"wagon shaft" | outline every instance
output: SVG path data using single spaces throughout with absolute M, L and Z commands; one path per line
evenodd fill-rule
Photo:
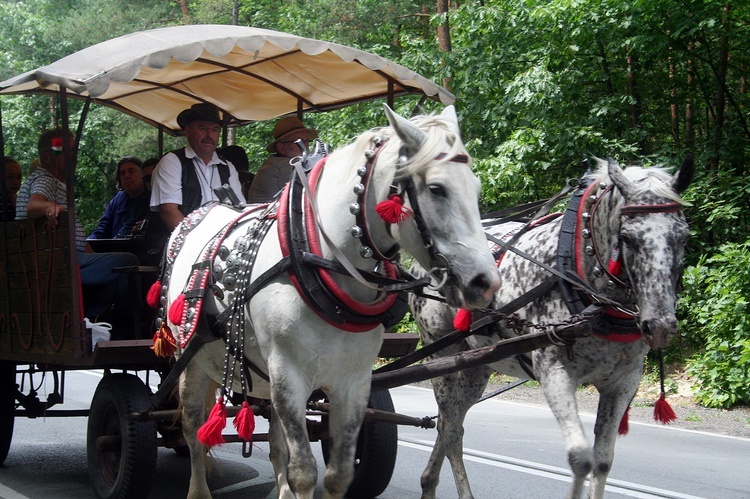
M 372 375 L 372 390 L 383 390 L 411 383 L 422 381 L 501 360 L 534 350 L 552 345 L 561 341 L 567 342 L 591 334 L 591 324 L 587 321 L 582 321 L 571 325 L 559 326 L 554 330 L 554 335 L 543 332 L 533 333 L 501 341 L 493 345 L 462 352 L 457 354 L 428 361 L 423 363 Z

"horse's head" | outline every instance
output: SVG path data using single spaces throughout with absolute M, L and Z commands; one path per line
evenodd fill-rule
M 451 305 L 470 309 L 487 306 L 499 286 L 499 277 L 481 225 L 478 203 L 480 184 L 470 169 L 470 159 L 461 141 L 454 107 L 450 106 L 439 116 L 425 116 L 407 120 L 385 107 L 391 129 L 384 129 L 383 133 L 388 135 L 388 140 L 380 154 L 379 164 L 393 166 L 387 174 L 383 172 L 383 180 L 376 190 L 379 201 L 397 196 L 413 214 L 398 223 L 386 221 L 387 231 L 396 242 L 428 269 L 433 269 L 445 282 L 441 291 Z
M 619 205 L 619 245 L 622 262 L 622 278 L 629 282 L 638 311 L 637 319 L 646 342 L 653 348 L 665 348 L 677 331 L 677 321 L 675 313 L 678 286 L 683 272 L 683 258 L 689 231 L 682 209 L 683 203 L 679 195 L 691 182 L 693 171 L 693 158 L 687 158 L 678 172 L 673 176 L 658 168 L 629 168 L 623 171 L 613 160 L 608 160 L 607 169 L 610 179 L 622 195 Z

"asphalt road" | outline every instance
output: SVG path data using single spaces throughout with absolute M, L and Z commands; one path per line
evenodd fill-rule
M 607 497 L 750 498 L 750 439 L 715 435 L 661 426 L 631 422 L 630 433 L 618 440 L 615 462 L 607 488 Z M 474 494 L 479 499 L 564 497 L 568 487 L 569 476 L 560 432 L 549 410 L 544 406 L 526 405 L 492 399 L 474 407 L 469 414 L 465 438 L 465 459 Z M 8 458 L 0 469 L 0 497 L 8 499 L 39 498 L 89 498 L 94 496 L 89 486 L 85 450 L 86 418 L 17 419 L 13 442 Z M 239 444 L 226 444 L 215 451 L 217 461 L 212 468 L 209 483 L 215 498 L 257 498 L 276 497 L 276 492 L 266 443 L 256 443 L 251 459 L 242 458 Z M 400 425 L 397 466 L 389 487 L 380 497 L 384 499 L 416 498 L 420 496 L 419 477 L 427 461 L 436 431 Z M 186 497 L 189 471 L 187 459 L 160 448 L 150 496 L 158 499 Z M 437 412 L 431 390 L 407 385 L 391 391 L 397 412 L 417 417 L 434 416 Z M 99 378 L 99 372 L 68 372 L 64 409 L 87 408 Z M 456 498 L 452 475 L 446 462 L 438 492 L 440 498 Z M 583 415 L 587 428 L 593 428 L 593 416 Z M 319 444 L 313 444 L 319 463 L 323 463 Z M 265 429 L 261 419 L 258 428 Z

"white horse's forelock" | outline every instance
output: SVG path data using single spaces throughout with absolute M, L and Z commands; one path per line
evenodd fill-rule
M 639 166 L 628 166 L 622 169 L 625 176 L 633 185 L 634 194 L 639 195 L 649 192 L 655 196 L 676 202 L 686 206 L 688 203 L 682 199 L 680 195 L 669 186 L 672 179 L 672 175 L 667 167 L 655 166 L 647 168 L 643 168 Z M 591 176 L 594 182 L 611 182 L 608 172 L 608 164 L 606 160 L 599 158 L 595 158 L 597 164 L 597 168 Z
M 445 117 L 438 115 L 424 115 L 415 117 L 410 120 L 425 133 L 426 141 L 417 153 L 409 158 L 407 165 L 398 172 L 398 178 L 417 174 L 428 165 L 435 161 L 435 151 L 441 151 L 446 153 L 444 157 L 438 160 L 439 163 L 451 161 L 454 156 L 461 154 L 468 155 L 459 135 L 451 130 L 451 126 Z M 350 157 L 364 157 L 365 150 L 372 148 L 372 141 L 375 136 L 388 137 L 390 144 L 381 154 L 379 161 L 389 164 L 395 160 L 395 156 L 399 154 L 400 147 L 393 147 L 394 144 L 402 143 L 391 127 L 383 127 L 374 129 L 364 133 L 348 146 L 353 148 Z M 450 147 L 444 151 L 446 144 Z M 469 156 L 469 167 L 471 159 Z

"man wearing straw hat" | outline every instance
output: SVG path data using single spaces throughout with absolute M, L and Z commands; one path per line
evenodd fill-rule
M 267 149 L 270 153 L 276 153 L 269 156 L 258 171 L 250 187 L 248 198 L 248 203 L 265 203 L 272 202 L 290 179 L 292 168 L 289 161 L 302 152 L 295 142 L 300 138 L 306 145 L 318 136 L 317 130 L 306 127 L 296 116 L 281 118 L 274 126 L 273 133 L 274 140 L 268 144 Z

